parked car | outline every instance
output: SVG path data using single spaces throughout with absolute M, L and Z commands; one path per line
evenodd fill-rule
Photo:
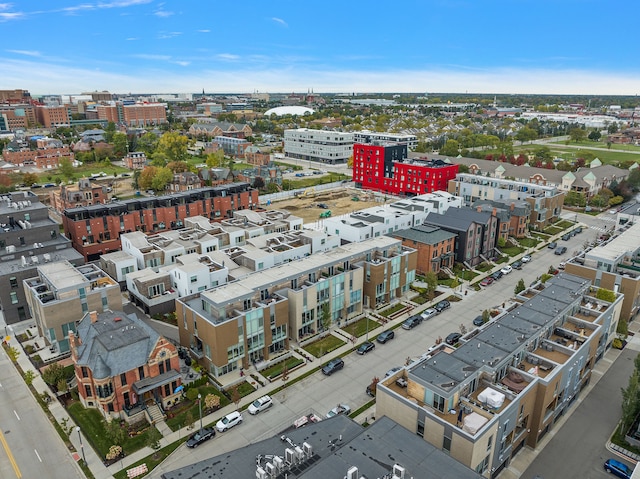
M 396 336 L 393 330 L 388 330 L 381 333 L 377 336 L 377 341 L 382 344 L 383 344 L 392 339 Z
M 554 242 L 549 243 L 547 247 L 550 249 L 555 249 L 557 246 L 557 242 L 554 241 Z
M 394 374 L 402 369 L 402 367 L 393 367 L 392 369 L 388 370 L 385 374 L 385 378 L 386 378 Z
M 614 459 L 608 459 L 604 464 L 605 471 L 618 477 L 625 479 L 630 479 L 633 471 L 628 466 L 621 462 Z
M 327 418 L 331 418 L 338 415 L 349 415 L 351 411 L 350 406 L 349 406 L 345 404 L 338 404 L 335 408 L 331 409 L 326 415 Z
M 582 226 L 578 226 L 580 227 L 577 227 L 574 231 L 578 234 L 582 233 Z
M 327 204 L 323 203 L 319 203 L 317 204 L 318 208 L 324 209 L 328 209 L 329 208 Z
M 435 316 L 439 314 L 438 310 L 434 308 L 429 308 L 427 309 L 421 313 L 422 320 L 425 321 L 430 319 Z
M 504 275 L 500 269 L 489 276 L 495 281 L 499 279 Z
M 448 309 L 450 306 L 450 302 L 447 300 L 443 300 L 439 302 L 433 307 L 439 312 L 439 313 L 446 309 Z
M 481 287 L 482 286 L 488 286 L 492 284 L 495 280 L 490 276 L 486 277 L 480 282 Z
M 481 326 L 484 324 L 484 320 L 482 315 L 480 315 L 473 319 L 473 325 L 477 326 Z
M 374 385 L 370 384 L 366 387 L 366 394 L 371 397 L 375 397 L 376 395 L 376 390 Z
M 297 173 L 296 172 L 295 177 L 303 177 L 305 176 L 304 173 Z
M 409 330 L 420 324 L 422 321 L 422 319 L 420 315 L 413 315 L 415 316 L 411 316 L 405 320 L 402 324 L 402 328 L 406 330 Z
M 530 262 L 532 258 L 531 257 L 528 253 L 521 258 L 522 263 L 526 263 Z
M 562 235 L 562 239 L 563 241 L 567 241 L 571 238 L 571 234 L 569 233 Z
M 344 367 L 344 361 L 340 358 L 334 358 L 325 365 L 322 369 L 323 374 L 327 375 L 328 376 L 341 369 Z
M 450 345 L 454 345 L 459 341 L 463 334 L 455 332 L 450 334 L 446 337 L 445 342 Z
M 615 209 L 611 209 L 613 210 L 609 210 L 609 214 L 613 214 L 611 215 L 617 214 L 617 210 Z
M 268 395 L 265 395 L 255 400 L 248 408 L 248 412 L 253 415 L 255 415 L 262 411 L 263 411 L 271 407 L 273 404 L 272 398 Z
M 567 249 L 566 247 L 562 246 L 560 247 L 558 247 L 554 252 L 554 254 L 558 255 L 562 255 L 562 254 L 566 253 Z
M 504 275 L 509 274 L 513 271 L 512 267 L 508 265 L 506 265 L 500 270 Z
M 518 260 L 511 265 L 513 269 L 518 269 L 518 270 L 522 269 L 523 265 L 522 261 Z
M 374 343 L 370 341 L 366 341 L 359 346 L 356 351 L 358 355 L 363 355 L 371 351 L 375 348 L 375 344 Z
M 237 425 L 242 423 L 243 418 L 240 412 L 235 411 L 228 414 L 218 421 L 216 425 L 217 432 L 223 432 Z
M 216 436 L 216 432 L 214 428 L 206 427 L 208 428 L 202 428 L 202 430 L 199 430 L 190 436 L 185 445 L 190 448 L 194 448 Z

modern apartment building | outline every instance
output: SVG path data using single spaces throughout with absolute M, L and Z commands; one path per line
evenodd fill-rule
M 544 436 L 553 429 L 557 419 L 570 408 L 590 379 L 594 365 L 602 356 L 613 340 L 622 304 L 622 296 L 616 293 L 611 302 L 599 299 L 598 289 L 583 278 L 563 273 L 544 283 L 540 283 L 518 295 L 514 304 L 488 324 L 465 335 L 456 346 L 443 345 L 435 346 L 405 368 L 377 384 L 376 415 L 388 417 L 485 477 L 496 477 L 522 447 L 536 448 Z M 407 383 L 406 388 L 400 387 L 394 381 L 402 375 Z
M 65 233 L 71 240 L 73 245 L 88 261 L 97 260 L 100 255 L 121 249 L 120 234 L 138 231 L 146 233 L 155 233 L 182 228 L 184 219 L 191 216 L 201 215 L 214 220 L 218 220 L 231 217 L 234 211 L 255 208 L 258 204 L 258 192 L 245 183 L 233 183 L 221 186 L 209 187 L 158 197 L 146 197 L 114 202 L 103 205 L 94 205 L 68 209 L 63 212 L 62 219 Z
M 401 239 L 404 246 L 415 248 L 418 252 L 417 273 L 423 275 L 430 272 L 437 273 L 444 268 L 453 268 L 455 257 L 455 244 L 457 236 L 456 234 L 431 225 L 422 225 L 396 231 L 389 235 Z
M 498 217 L 499 223 L 498 228 L 500 237 L 506 240 L 510 236 L 516 238 L 522 238 L 526 236 L 528 232 L 528 226 L 531 213 L 531 205 L 527 202 L 523 200 L 480 200 L 472 204 L 474 209 L 481 211 L 489 212 Z
M 349 133 L 333 131 L 316 130 L 303 128 L 297 129 L 284 129 L 284 153 L 289 158 L 312 161 L 321 163 L 338 164 L 346 164 L 353 154 L 353 133 Z
M 458 170 L 458 166 L 439 159 L 431 160 L 424 158 L 407 159 L 407 144 L 381 143 L 362 144 L 356 143 L 354 147 L 353 180 L 358 187 L 395 195 L 408 196 L 414 196 L 447 189 L 448 181 L 456 176 Z
M 250 142 L 243 138 L 222 136 L 215 136 L 212 141 L 218 144 L 223 150 L 226 155 L 237 157 L 244 157 L 245 151 L 251 144 Z
M 0 284 L 6 285 L 0 289 L 0 306 L 7 325 L 30 319 L 30 314 L 23 286 L 23 280 L 34 276 L 39 265 L 46 263 L 65 260 L 77 265 L 84 263 L 82 256 L 72 247 L 71 242 L 59 233 L 59 225 L 49 218 L 47 206 L 40 202 L 38 196 L 29 191 L 19 191 L 0 195 Z
M 103 271 L 92 263 L 76 266 L 66 261 L 59 261 L 43 264 L 37 267 L 37 275 L 23 281 L 27 302 L 38 329 L 39 336 L 44 337 L 47 344 L 60 353 L 67 353 L 70 349 L 68 333 L 76 330 L 77 324 L 88 311 L 122 310 L 122 298 L 119 285 Z
M 290 341 L 298 341 L 323 329 L 360 315 L 366 307 L 374 308 L 406 293 L 415 277 L 417 251 L 404 247 L 397 239 L 382 237 L 358 243 L 347 244 L 329 251 L 253 273 L 239 280 L 176 300 L 176 309 L 181 345 L 187 348 L 203 367 L 216 377 L 247 366 L 253 361 L 267 360 L 275 353 L 290 347 Z M 328 306 L 328 317 L 324 317 L 325 304 Z
M 443 191 L 432 193 L 408 198 L 404 198 L 393 203 L 378 207 L 363 209 L 350 214 L 328 218 L 322 221 L 322 228 L 326 233 L 338 236 L 344 241 L 357 242 L 387 234 L 391 235 L 396 231 L 409 228 L 423 224 L 428 214 L 434 212 L 443 214 L 451 207 L 462 207 L 462 199 Z
M 597 286 L 624 294 L 620 318 L 626 321 L 630 321 L 636 318 L 640 309 L 640 240 L 640 223 L 635 223 L 623 232 L 604 243 L 580 254 L 566 263 L 565 271 L 587 279 Z
M 489 177 L 467 173 L 457 175 L 455 179 L 449 180 L 448 189 L 449 193 L 462 197 L 466 205 L 471 205 L 481 200 L 497 201 L 504 202 L 508 204 L 513 201 L 522 200 L 527 201 L 531 206 L 531 211 L 529 223 L 533 229 L 543 229 L 558 220 L 563 205 L 564 193 L 556 187 L 536 183 L 511 180 L 501 178 Z
M 97 409 L 106 420 L 123 420 L 129 423 L 135 423 L 145 419 L 152 423 L 153 416 L 149 409 L 168 407 L 180 397 L 181 374 L 178 354 L 176 347 L 135 315 L 128 315 L 121 311 L 105 311 L 101 313 L 92 311 L 85 314 L 79 321 L 75 329 L 68 332 L 79 398 L 84 407 Z
M 365 130 L 354 132 L 354 143 L 358 144 L 379 143 L 406 144 L 409 150 L 412 150 L 416 148 L 418 144 L 418 139 L 416 135 L 404 134 L 385 132 L 376 132 Z

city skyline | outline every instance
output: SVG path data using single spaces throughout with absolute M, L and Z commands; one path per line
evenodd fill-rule
M 494 1 L 483 3 L 452 0 L 403 2 L 393 9 L 359 1 L 341 3 L 331 0 L 299 7 L 295 2 L 281 0 L 269 5 L 250 1 L 238 6 L 225 3 L 130 0 L 81 1 L 77 0 L 0 2 L 0 26 L 4 39 L 0 55 L 3 71 L 2 88 L 25 88 L 35 95 L 51 93 L 79 93 L 84 91 L 197 93 L 314 91 L 331 93 L 372 92 L 424 92 L 637 95 L 640 91 L 639 68 L 628 59 L 637 57 L 639 48 L 636 42 L 613 42 L 616 32 L 634 31 L 633 15 L 622 15 L 631 5 L 615 0 L 605 8 L 591 0 Z

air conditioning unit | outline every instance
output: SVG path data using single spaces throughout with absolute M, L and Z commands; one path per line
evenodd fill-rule
M 256 479 L 267 479 L 267 474 L 265 470 L 260 467 L 258 467 L 256 471 Z
M 393 469 L 393 479 L 404 479 L 405 475 L 405 468 L 397 464 L 394 464 Z
M 346 479 L 359 479 L 358 467 L 352 466 L 347 470 L 347 474 Z

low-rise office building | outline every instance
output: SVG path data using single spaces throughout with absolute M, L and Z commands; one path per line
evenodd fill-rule
M 284 153 L 289 158 L 312 161 L 321 163 L 338 164 L 346 164 L 353 154 L 353 133 L 349 133 L 333 131 L 316 130 L 304 128 L 297 129 L 284 129 Z
M 329 251 L 253 273 L 239 280 L 176 300 L 176 312 L 181 344 L 189 349 L 191 353 L 206 370 L 217 377 L 234 370 L 247 367 L 251 362 L 267 359 L 275 353 L 288 348 L 291 340 L 297 341 L 333 325 L 360 315 L 366 307 L 374 308 L 406 294 L 415 277 L 417 250 L 403 247 L 400 241 L 389 237 L 381 237 L 362 242 L 347 244 Z
M 514 304 L 489 323 L 463 336 L 457 345 L 436 345 L 405 368 L 377 384 L 376 416 L 387 416 L 485 477 L 496 477 L 522 447 L 536 448 L 542 439 L 574 402 L 590 380 L 594 365 L 603 355 L 614 339 L 622 304 L 622 296 L 613 292 L 603 295 L 588 280 L 562 272 L 552 279 L 521 292 L 514 300 Z M 400 375 L 406 379 L 406 387 L 399 387 L 395 381 Z

